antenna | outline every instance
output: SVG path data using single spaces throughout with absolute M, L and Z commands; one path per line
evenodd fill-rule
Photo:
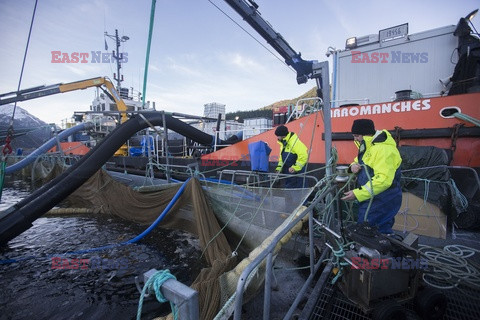
M 112 56 L 116 61 L 117 69 L 117 73 L 114 73 L 114 78 L 117 82 L 117 91 L 120 91 L 121 86 L 121 82 L 124 80 L 122 75 L 120 71 L 121 67 L 121 62 L 123 59 L 123 53 L 120 52 L 120 46 L 121 42 L 125 42 L 129 40 L 129 36 L 123 36 L 120 38 L 118 34 L 118 29 L 115 29 L 115 35 L 111 35 L 109 34 L 105 31 L 104 35 L 110 38 L 115 41 L 116 48 L 117 49 L 112 51 Z M 106 45 L 106 40 L 105 43 Z

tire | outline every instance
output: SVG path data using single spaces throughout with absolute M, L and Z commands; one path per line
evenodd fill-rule
M 415 308 L 417 312 L 421 317 L 423 319 L 431 320 L 442 319 L 446 311 L 447 305 L 447 298 L 440 290 L 432 288 L 425 288 L 416 295 L 415 300 Z
M 372 320 L 406 320 L 406 314 L 405 310 L 399 303 L 394 300 L 386 300 L 377 304 L 374 309 L 372 313 Z

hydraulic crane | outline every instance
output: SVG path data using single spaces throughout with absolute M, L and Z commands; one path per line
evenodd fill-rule
M 298 84 L 306 83 L 310 79 L 315 79 L 317 87 L 317 95 L 323 102 L 325 148 L 326 162 L 331 158 L 331 127 L 330 104 L 330 96 L 329 73 L 328 61 L 319 62 L 315 60 L 308 61 L 301 58 L 301 54 L 296 52 L 286 41 L 281 34 L 275 31 L 269 23 L 261 15 L 257 10 L 259 6 L 252 0 L 223 0 L 229 5 L 260 35 L 285 59 L 286 64 L 290 66 L 296 71 L 297 75 L 296 79 Z M 327 176 L 331 175 L 331 168 L 327 166 L 326 173 Z
M 46 86 L 44 85 L 3 94 L 0 94 L 0 105 L 2 105 L 19 101 L 24 101 L 60 93 L 86 89 L 92 87 L 98 87 L 111 99 L 116 103 L 118 111 L 120 112 L 121 117 L 120 122 L 123 123 L 128 120 L 127 113 L 127 107 L 110 80 L 105 77 L 99 77 L 68 83 L 62 83 Z M 123 156 L 127 155 L 127 146 L 123 145 L 115 154 L 117 156 Z
M 128 120 L 126 112 L 127 108 L 111 81 L 105 77 L 99 77 L 68 83 L 62 83 L 46 86 L 45 85 L 7 93 L 3 94 L 0 94 L 0 105 L 2 105 L 19 101 L 24 101 L 60 93 L 86 89 L 92 87 L 97 87 L 103 90 L 105 94 L 114 100 L 121 115 L 121 124 Z M 106 91 L 103 87 L 106 87 Z
M 306 83 L 310 79 L 320 79 L 322 83 L 325 78 L 325 85 L 320 88 L 329 90 L 328 85 L 328 62 L 323 62 L 319 63 L 315 60 L 309 61 L 302 59 L 301 54 L 296 52 L 287 42 L 280 33 L 276 32 L 272 27 L 269 22 L 264 19 L 258 11 L 258 5 L 252 0 L 225 0 L 225 2 L 229 5 L 259 34 L 284 58 L 286 63 L 293 68 L 294 68 L 297 73 L 297 83 L 300 84 Z M 328 94 L 323 94 L 324 101 L 328 98 Z M 326 77 L 323 76 L 326 70 Z

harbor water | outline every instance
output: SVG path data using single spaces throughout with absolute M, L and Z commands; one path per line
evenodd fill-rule
M 151 269 L 163 270 L 168 269 L 178 280 L 187 285 L 191 284 L 202 266 L 200 262 L 201 254 L 197 238 L 187 233 L 156 228 L 138 244 L 120 246 L 109 250 L 84 252 L 83 250 L 127 241 L 144 231 L 147 226 L 138 225 L 115 216 L 87 214 L 57 216 L 45 215 L 34 222 L 32 227 L 0 248 L 0 319 L 132 319 L 136 317 L 140 294 L 135 284 L 135 276 L 139 276 Z M 30 193 L 30 186 L 20 181 L 7 181 L 4 187 L 0 207 L 2 211 L 19 201 Z M 148 319 L 170 313 L 169 303 L 160 304 L 154 297 L 144 299 L 142 318 Z

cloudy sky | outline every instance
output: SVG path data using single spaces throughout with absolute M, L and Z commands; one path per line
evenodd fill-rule
M 266 43 L 222 0 L 157 0 L 146 97 L 150 101 L 155 101 L 157 110 L 203 115 L 203 105 L 212 102 L 226 103 L 227 112 L 255 109 L 279 100 L 297 97 L 316 85 L 313 81 L 297 86 L 295 73 L 242 30 L 212 4 L 213 3 L 248 30 L 260 43 Z M 112 35 L 118 28 L 120 35 L 131 38 L 121 47 L 128 55 L 128 62 L 123 65 L 124 86 L 142 90 L 151 0 L 93 0 L 89 1 L 55 0 L 39 0 L 36 12 L 21 88 L 69 82 L 100 76 L 113 77 L 114 63 L 92 63 L 91 51 L 111 52 L 115 43 L 104 35 L 105 31 Z M 459 19 L 480 6 L 479 1 L 465 0 L 386 1 L 382 0 L 346 1 L 300 0 L 256 0 L 262 15 L 305 60 L 326 60 L 325 52 L 329 46 L 343 50 L 346 38 L 376 33 L 380 30 L 408 22 L 410 33 L 455 24 Z M 16 91 L 35 0 L 0 0 L 0 65 L 0 93 Z M 22 102 L 17 104 L 44 121 L 58 123 L 72 116 L 74 111 L 87 111 L 95 94 L 95 88 Z M 52 63 L 52 51 L 89 53 L 88 63 Z M 473 21 L 478 28 L 479 15 Z M 105 51 L 105 38 L 110 50 Z

